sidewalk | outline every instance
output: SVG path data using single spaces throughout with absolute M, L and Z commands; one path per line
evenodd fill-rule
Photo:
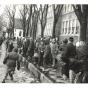
M 48 71 L 47 72 L 43 72 L 41 67 L 41 70 L 39 66 L 38 68 L 37 66 L 32 63 L 34 62 L 30 62 L 28 61 L 24 58 L 22 58 L 22 65 L 23 63 L 25 68 L 26 66 L 28 70 L 32 72 L 33 75 L 37 78 L 38 78 L 41 83 L 68 83 L 68 82 L 63 80 L 61 72 L 61 65 L 58 61 L 57 65 L 58 65 L 56 69 L 52 68 L 52 66 L 50 66 L 48 67 Z
M 14 79 L 15 80 L 11 81 L 9 76 L 8 76 L 6 81 L 4 82 L 9 83 L 39 83 L 39 81 L 33 76 L 31 72 L 28 72 L 30 71 L 26 69 L 22 66 L 24 65 L 21 65 L 21 68 L 18 72 L 16 69 L 14 76 L 13 74 Z M 2 81 L 5 75 L 6 69 L 5 65 L 3 65 L 3 60 L 5 56 L 5 54 L 6 52 L 4 43 L 3 42 L 2 49 L 0 51 L 0 83 L 2 83 Z
M 37 66 L 30 62 L 28 62 L 24 57 L 22 62 L 26 65 L 23 66 L 27 67 L 25 66 L 29 67 L 28 69 L 32 71 L 33 74 L 37 77 L 39 77 L 36 75 L 40 75 L 39 79 L 40 77 L 42 81 L 42 82 L 49 82 L 50 79 L 52 83 L 68 83 L 68 82 L 63 80 L 61 72 L 62 62 L 61 64 L 58 60 L 56 68 L 57 67 L 56 69 L 52 68 L 52 66 L 49 66 L 48 69 L 49 69 L 47 73 L 45 74 L 45 73 L 41 71 L 43 70 L 37 67 Z M 41 78 L 41 74 L 45 75 L 43 77 L 47 78 L 46 79 L 46 81 L 43 81 L 43 79 Z M 16 41 L 14 45 L 16 46 Z M 29 66 L 29 65 L 30 65 L 31 66 Z
M 51 67 L 53 66 L 49 67 L 49 70 L 47 74 L 47 77 L 53 81 L 55 83 L 68 83 L 68 82 L 63 80 L 61 71 L 62 63 L 61 63 L 58 61 L 55 68 L 53 68 Z

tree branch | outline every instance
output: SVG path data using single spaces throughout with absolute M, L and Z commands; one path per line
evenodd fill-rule
M 81 25 L 81 19 L 82 13 L 80 13 L 80 12 L 76 7 L 74 4 L 72 5 L 76 15 Z M 81 15 L 80 16 L 80 14 L 81 14 Z

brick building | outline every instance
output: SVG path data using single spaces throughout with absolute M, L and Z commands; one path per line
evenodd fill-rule
M 47 16 L 47 20 L 46 25 L 44 31 L 44 37 L 48 36 L 52 36 L 53 23 L 53 11 L 52 4 L 49 4 L 48 9 Z M 39 20 L 38 18 L 38 23 L 36 36 L 42 35 L 41 34 L 41 25 Z
M 74 37 L 75 42 L 74 43 L 75 43 L 80 40 L 79 39 L 80 30 L 79 32 L 80 26 L 80 24 L 77 18 L 77 16 L 76 16 L 74 11 L 72 5 L 64 5 L 62 11 L 60 18 L 57 24 L 58 26 L 58 28 L 57 28 L 59 32 L 58 36 L 59 34 L 59 39 L 61 43 L 63 40 L 63 39 L 71 37 L 71 36 Z
M 78 40 L 79 42 L 79 37 L 80 31 L 79 33 L 80 25 L 76 15 L 75 14 L 74 10 L 73 9 L 72 5 L 64 5 L 62 10 L 61 15 L 56 26 L 55 33 L 55 35 L 59 37 L 60 42 L 64 41 L 63 40 L 63 39 L 68 38 L 71 36 L 74 37 L 75 41 L 75 44 Z M 52 36 L 53 22 L 53 10 L 52 5 L 53 4 L 49 5 L 47 16 L 47 21 L 44 31 L 44 36 Z M 38 21 L 37 36 L 40 35 L 41 35 L 41 29 L 40 22 Z

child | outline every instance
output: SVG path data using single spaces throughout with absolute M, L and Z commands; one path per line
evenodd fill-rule
M 39 66 L 43 66 L 43 58 L 45 46 L 44 47 L 44 42 L 45 41 L 41 40 L 41 43 L 38 49 L 40 57 L 39 58 Z

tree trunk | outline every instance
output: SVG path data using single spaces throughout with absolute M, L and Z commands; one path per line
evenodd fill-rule
M 41 38 L 45 37 L 44 36 L 44 29 L 42 25 L 41 26 Z
M 14 38 L 14 26 L 15 22 L 14 19 L 14 15 L 13 18 L 13 40 Z
M 24 23 L 23 32 L 23 37 L 26 37 L 26 34 L 25 25 Z
M 26 36 L 28 36 L 29 26 L 29 21 L 27 27 L 27 32 Z
M 85 43 L 86 39 L 87 27 L 87 21 L 83 22 L 80 26 L 80 41 L 84 41 Z
M 55 38 L 55 33 L 56 23 L 54 19 L 53 26 L 52 37 L 53 38 Z
M 37 24 L 34 28 L 34 39 L 36 39 L 36 36 Z

